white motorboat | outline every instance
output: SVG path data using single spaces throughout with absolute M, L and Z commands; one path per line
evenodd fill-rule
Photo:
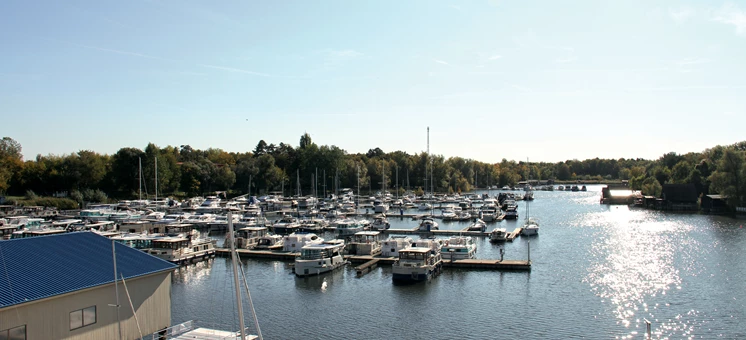
M 412 245 L 412 238 L 405 236 L 391 236 L 382 242 L 382 256 L 387 257 L 399 257 L 399 251 L 403 249 L 410 248 Z
M 261 238 L 269 234 L 267 227 L 251 226 L 238 229 L 235 233 L 236 233 L 235 243 L 236 248 L 241 249 L 251 249 L 255 248 Z
M 477 219 L 474 223 L 469 226 L 468 229 L 470 231 L 476 231 L 485 232 L 486 230 L 487 225 L 486 224 L 483 220 L 479 219 Z
M 418 231 L 430 232 L 430 231 L 434 230 L 438 230 L 438 223 L 431 217 L 427 217 L 423 218 L 419 225 Z
M 381 252 L 382 248 L 381 240 L 383 235 L 378 231 L 361 231 L 356 233 L 355 233 L 345 247 L 345 253 L 352 255 L 377 255 Z
M 442 264 L 442 260 L 441 253 L 426 247 L 413 247 L 399 250 L 399 258 L 392 266 L 392 279 L 394 283 L 410 283 L 426 281 L 436 276 L 441 272 Z
M 441 218 L 445 221 L 454 220 L 456 219 L 458 215 L 456 214 L 455 209 L 453 206 L 447 206 L 442 210 L 441 214 Z
M 220 206 L 221 199 L 216 196 L 208 196 L 201 204 L 200 206 L 195 209 L 197 213 L 216 213 L 222 210 Z
M 293 233 L 288 235 L 283 238 L 283 251 L 292 252 L 300 252 L 303 247 L 308 245 L 319 244 L 323 243 L 324 239 L 320 237 L 313 233 Z
M 380 216 L 375 216 L 373 221 L 371 224 L 371 229 L 376 230 L 385 230 L 390 228 L 390 224 L 389 221 L 385 215 L 378 215 Z
M 476 256 L 477 247 L 472 238 L 468 236 L 452 236 L 444 242 L 441 252 L 443 253 L 446 260 L 474 259 Z
M 433 208 L 432 204 L 428 203 L 421 203 L 418 207 L 418 209 L 423 211 L 426 210 L 431 210 Z
M 281 249 L 283 246 L 283 236 L 274 234 L 268 234 L 259 238 L 256 245 L 255 244 L 254 249 L 259 250 L 272 250 Z
M 297 231 L 300 227 L 300 223 L 299 223 L 297 218 L 289 215 L 284 215 L 282 218 L 273 224 L 273 233 L 280 235 L 288 235 L 292 233 Z
M 323 230 L 329 226 L 329 222 L 323 219 L 319 218 L 305 218 L 300 220 L 300 225 L 298 231 L 303 232 L 312 233 L 323 232 Z
M 365 227 L 360 221 L 350 218 L 338 220 L 336 224 L 336 229 L 339 236 L 341 237 L 353 235 L 358 232 L 363 231 Z
M 173 263 L 180 264 L 185 264 L 202 260 L 210 257 L 214 257 L 216 252 L 214 248 L 214 242 L 209 238 L 205 238 L 200 236 L 198 231 L 194 230 L 187 235 L 169 236 L 151 239 L 151 247 L 145 250 L 147 253 Z
M 323 273 L 330 272 L 347 264 L 342 254 L 345 246 L 344 240 L 335 239 L 335 240 L 326 241 L 320 244 L 314 244 L 305 246 L 301 248 L 301 255 L 295 259 L 294 268 L 295 275 L 300 277 L 323 274 Z
M 428 238 L 422 238 L 417 240 L 412 243 L 412 247 L 424 247 L 429 248 L 433 251 L 440 252 L 442 249 L 444 243 L 443 239 L 433 237 Z
M 489 236 L 490 238 L 490 242 L 503 242 L 507 240 L 507 229 L 505 228 L 495 228 L 495 229 L 491 231 Z
M 97 222 L 108 220 L 113 211 L 109 209 L 84 209 L 79 212 L 79 218 L 85 220 Z
M 377 213 L 382 214 L 388 212 L 389 208 L 388 204 L 387 204 L 383 201 L 384 200 L 376 199 L 373 204 L 374 212 Z

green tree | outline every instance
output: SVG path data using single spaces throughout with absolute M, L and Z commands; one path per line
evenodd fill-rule
M 662 190 L 662 186 L 655 177 L 647 177 L 642 183 L 642 192 L 644 195 L 648 195 L 656 197 L 660 197 Z
M 22 156 L 21 152 L 22 150 L 21 144 L 9 137 L 3 137 L 0 143 L 0 193 L 3 193 L 9 189 L 12 178 L 18 174 L 19 174 L 23 167 Z
M 570 167 L 565 163 L 561 163 L 557 165 L 556 174 L 557 172 L 557 179 L 563 181 L 570 180 L 571 176 L 571 174 Z
M 740 206 L 743 202 L 746 191 L 746 165 L 744 161 L 744 153 L 733 149 L 726 149 L 723 154 L 717 165 L 717 170 L 710 176 L 711 188 L 715 191 L 727 197 L 728 204 L 733 207 Z
M 686 184 L 690 177 L 691 171 L 692 173 L 693 168 L 692 164 L 685 160 L 682 160 L 673 167 L 670 173 L 670 177 L 669 182 L 675 184 Z

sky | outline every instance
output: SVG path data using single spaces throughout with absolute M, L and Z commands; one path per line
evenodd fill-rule
M 746 140 L 746 1 L 399 1 L 201 1 L 186 0 L 62 1 L 0 1 L 0 133 L 21 143 L 25 160 L 48 154 L 62 155 L 87 150 L 111 154 L 124 147 L 144 148 L 148 143 L 240 152 L 252 151 L 260 140 L 297 146 L 301 135 L 307 132 L 318 145 L 335 145 L 353 154 L 378 147 L 387 152 L 401 150 L 410 153 L 426 152 L 429 126 L 430 153 L 496 163 L 503 159 L 556 162 L 570 159 L 607 158 L 657 158 L 668 152 L 687 153 Z

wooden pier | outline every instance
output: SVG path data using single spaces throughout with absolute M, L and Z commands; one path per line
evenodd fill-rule
M 522 230 L 522 228 L 518 227 L 520 228 L 513 229 L 515 230 L 507 235 L 506 240 L 510 242 L 514 241 L 515 238 L 519 236 Z
M 451 260 L 444 258 L 443 263 L 444 267 L 450 268 L 469 269 L 495 270 L 500 271 L 531 271 L 531 262 L 524 260 L 503 260 L 503 261 L 492 259 L 473 259 Z M 394 257 L 386 257 L 365 255 L 361 256 L 349 255 L 343 257 L 349 262 L 353 264 L 361 264 L 354 268 L 358 275 L 363 275 L 380 265 L 391 265 L 398 260 Z M 261 251 L 240 249 L 236 251 L 240 257 L 272 259 L 288 261 L 294 261 L 300 253 Z M 217 256 L 227 257 L 230 253 L 230 249 L 217 249 Z
M 417 227 L 410 229 L 391 229 L 381 230 L 381 233 L 386 234 L 400 234 L 404 235 L 421 234 L 428 234 L 436 236 L 478 236 L 482 237 L 489 236 L 489 232 L 472 231 L 456 230 L 432 230 L 428 232 L 426 231 L 419 231 Z M 468 227 L 464 228 L 468 230 Z
M 359 266 L 355 267 L 356 272 L 358 276 L 361 276 L 369 272 L 373 269 L 376 268 L 377 264 L 381 259 L 379 258 L 374 258 L 370 260 Z
M 467 269 L 479 269 L 505 271 L 531 271 L 531 262 L 524 260 L 503 260 L 503 261 L 492 259 L 473 259 L 451 260 L 444 258 L 443 263 L 444 267 Z M 365 263 L 359 267 L 361 267 L 374 260 L 379 260 L 374 263 L 376 264 L 382 264 L 391 265 L 398 259 L 394 257 L 351 256 L 346 259 L 351 263 Z
M 238 253 L 239 257 L 256 258 L 275 259 L 289 261 L 294 261 L 296 257 L 300 256 L 300 253 L 282 252 L 263 250 L 257 250 L 237 249 L 236 252 Z M 230 255 L 230 249 L 220 248 L 216 250 L 218 256 L 226 257 Z

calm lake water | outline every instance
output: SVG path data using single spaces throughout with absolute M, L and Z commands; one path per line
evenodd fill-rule
M 701 338 L 746 338 L 746 328 L 740 322 L 746 321 L 746 229 L 742 229 L 743 220 L 694 214 L 673 214 L 619 206 L 599 205 L 601 186 L 589 186 L 589 192 L 536 192 L 529 212 L 541 222 L 540 235 L 530 238 L 532 272 L 505 272 L 446 269 L 442 275 L 427 283 L 405 286 L 393 286 L 390 267 L 381 267 L 362 277 L 357 277 L 352 267 L 317 277 L 296 278 L 286 262 L 242 259 L 262 333 L 266 339 L 450 339 L 520 338 L 524 339 L 613 338 L 644 339 L 646 318 L 652 322 L 653 337 L 664 339 Z M 228 330 L 238 330 L 230 260 L 225 258 L 216 259 L 180 268 L 173 276 L 172 295 L 172 324 L 194 319 L 202 326 Z M 499 259 L 499 249 L 504 246 L 506 259 L 526 259 L 529 245 L 525 236 L 512 243 L 493 245 L 486 239 L 478 239 L 478 258 Z M 391 218 L 392 228 L 415 227 L 415 220 Z M 504 221 L 488 225 L 514 229 L 520 222 Z M 441 229 L 460 229 L 468 224 L 441 222 Z M 519 221 L 525 217 L 525 203 L 520 201 Z M 246 302 L 247 325 L 255 333 Z

